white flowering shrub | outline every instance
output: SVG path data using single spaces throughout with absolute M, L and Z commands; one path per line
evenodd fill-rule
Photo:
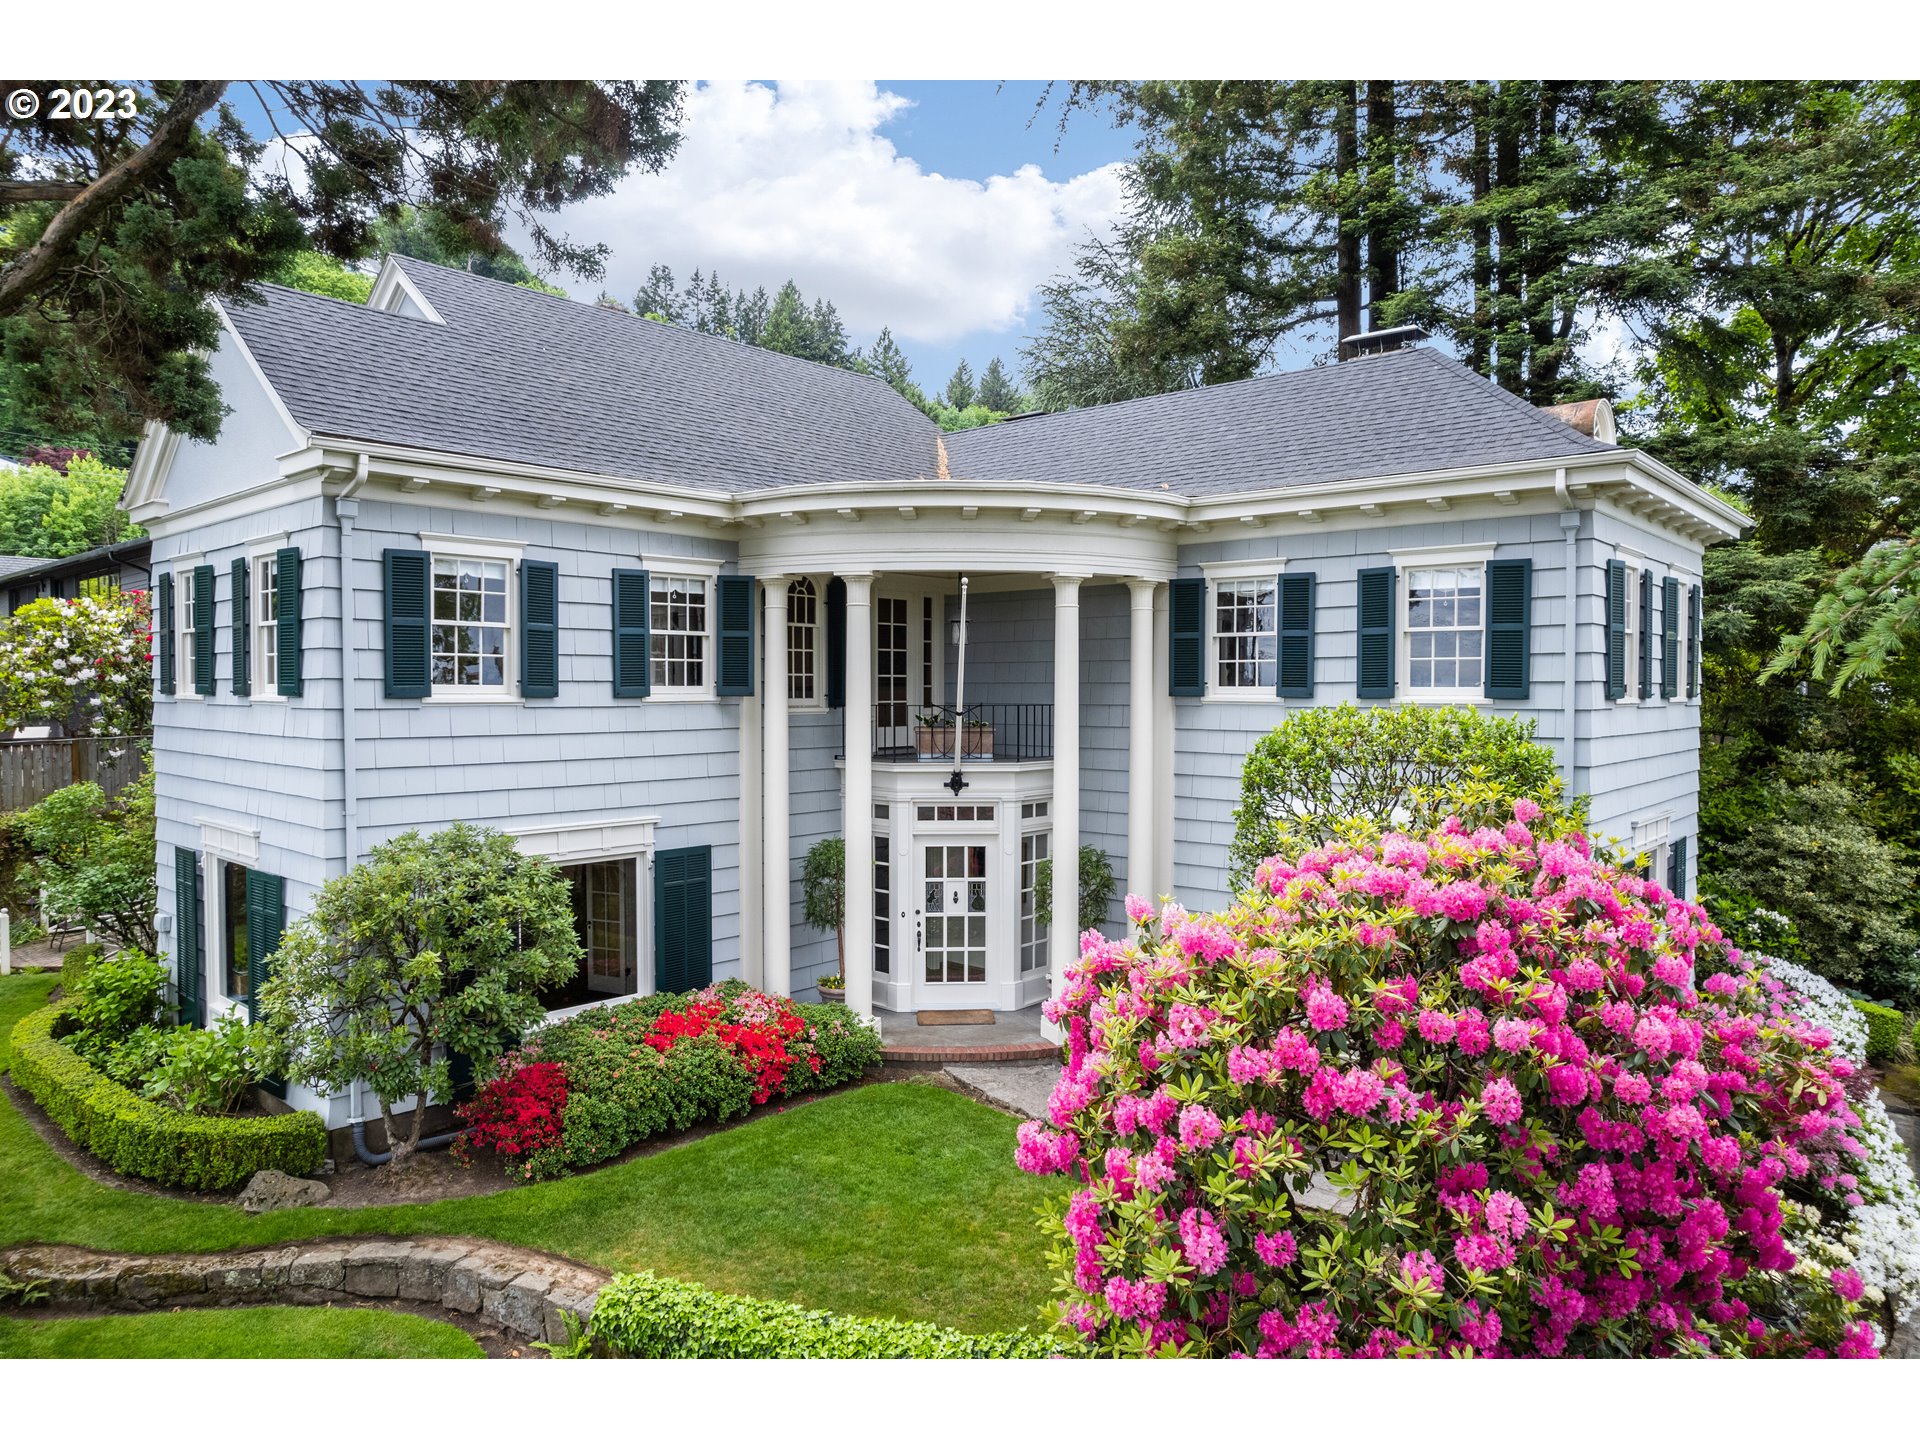
M 1859 1122 L 1850 1136 L 1861 1148 L 1856 1157 L 1859 1204 L 1847 1210 L 1843 1221 L 1818 1224 L 1811 1214 L 1799 1245 L 1803 1264 L 1825 1271 L 1840 1266 L 1852 1267 L 1869 1286 L 1868 1299 L 1888 1298 L 1897 1321 L 1905 1325 L 1920 1318 L 1920 1184 L 1878 1092 L 1869 1088 L 1851 1103 Z M 1765 969 L 1794 993 L 1799 1015 L 1831 1033 L 1833 1050 L 1858 1064 L 1865 1063 L 1866 1025 L 1852 1002 L 1821 976 L 1789 961 L 1762 956 Z
M 110 595 L 36 600 L 0 621 L 0 731 L 41 723 L 62 724 L 74 735 L 135 735 L 150 729 L 152 684 L 150 612 L 147 591 L 128 591 Z

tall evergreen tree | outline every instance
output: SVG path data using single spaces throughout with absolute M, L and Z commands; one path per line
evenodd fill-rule
M 1023 400 L 1012 384 L 999 357 L 994 356 L 981 375 L 976 394 L 977 402 L 993 412 L 1010 413 L 1022 407 Z
M 964 410 L 975 404 L 975 384 L 972 369 L 963 357 L 957 364 L 942 393 L 946 404 L 956 409 Z
M 635 314 L 652 317 L 671 324 L 683 324 L 680 297 L 672 270 L 664 264 L 655 264 L 650 269 L 646 281 L 634 295 L 632 304 Z
M 889 327 L 883 327 L 872 346 L 863 358 L 866 369 L 886 382 L 890 387 L 904 394 L 911 383 L 911 367 L 905 354 L 894 339 Z

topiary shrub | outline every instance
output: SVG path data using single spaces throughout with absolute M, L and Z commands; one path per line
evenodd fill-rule
M 1871 1065 L 1884 1066 L 1892 1062 L 1897 1056 L 1905 1027 L 1904 1017 L 1900 1011 L 1868 1001 L 1855 1000 L 1855 1006 L 1865 1020 L 1867 1033 L 1866 1046 L 1866 1060 Z
M 921 1322 L 859 1318 L 802 1308 L 793 1304 L 719 1293 L 699 1285 L 640 1272 L 619 1274 L 598 1294 L 587 1332 L 595 1347 L 619 1358 L 682 1359 L 797 1359 L 860 1358 L 977 1359 L 1044 1358 L 1061 1353 L 1063 1345 L 1023 1331 L 982 1335 L 969 1334 Z
M 1229 859 L 1232 887 L 1243 890 L 1261 859 L 1296 854 L 1335 838 L 1366 839 L 1392 828 L 1424 833 L 1455 813 L 1469 820 L 1525 797 L 1550 814 L 1580 818 L 1585 799 L 1567 807 L 1553 751 L 1533 741 L 1534 721 L 1484 715 L 1467 707 L 1398 706 L 1361 708 L 1347 704 L 1298 710 L 1252 747 L 1243 765 L 1241 797 Z
M 243 1184 L 259 1169 L 276 1169 L 292 1175 L 310 1175 L 326 1155 L 326 1132 L 320 1117 L 308 1112 L 259 1117 L 196 1117 L 153 1103 L 100 1072 L 55 1037 L 55 1027 L 65 1019 L 65 1003 L 34 1011 L 18 1022 L 11 1035 L 11 1076 L 73 1141 L 120 1173 L 195 1190 L 226 1190 Z
M 1727 947 L 1700 908 L 1592 856 L 1584 834 L 1546 831 L 1538 805 L 1521 800 L 1502 829 L 1447 825 L 1418 839 L 1392 834 L 1364 848 L 1340 843 L 1258 866 L 1254 885 L 1229 912 L 1204 919 L 1128 897 L 1138 936 L 1124 945 L 1089 937 L 1048 1017 L 1067 1031 L 1067 1061 L 1043 1122 L 1022 1126 L 1017 1159 L 1028 1171 L 1075 1173 L 1081 1186 L 1055 1218 L 1062 1323 L 1105 1354 L 1438 1355 L 1874 1354 L 1856 1272 L 1799 1269 L 1783 1234 L 1811 1190 L 1853 1191 L 1847 1152 L 1819 1137 L 1856 1121 L 1842 1084 L 1855 1067 L 1826 1048 L 1827 1036 L 1771 1002 L 1762 972 Z M 1693 989 L 1693 962 L 1710 954 L 1724 970 Z

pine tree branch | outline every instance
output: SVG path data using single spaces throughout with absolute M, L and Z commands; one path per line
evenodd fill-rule
M 50 222 L 38 240 L 0 271 L 0 315 L 14 314 L 25 307 L 96 218 L 155 172 L 160 171 L 184 154 L 200 117 L 219 101 L 228 81 L 186 81 L 172 103 L 157 122 L 146 144 L 83 188 Z
M 87 188 L 86 181 L 12 180 L 0 182 L 0 206 L 43 201 L 69 201 L 81 195 Z

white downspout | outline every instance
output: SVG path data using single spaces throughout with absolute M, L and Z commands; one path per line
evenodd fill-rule
M 1578 749 L 1577 661 L 1578 657 L 1577 605 L 1578 599 L 1577 544 L 1581 513 L 1574 505 L 1568 488 L 1565 467 L 1556 470 L 1555 489 L 1564 507 L 1558 517 L 1564 535 L 1565 599 L 1565 676 L 1563 686 L 1563 726 L 1567 797 L 1570 802 L 1577 793 Z
M 350 872 L 357 858 L 357 818 L 356 711 L 353 698 L 352 595 L 349 573 L 352 534 L 358 510 L 357 494 L 368 478 L 369 457 L 363 452 L 358 458 L 353 478 L 335 499 L 335 511 L 339 532 L 339 566 L 340 688 L 343 804 L 343 867 Z

